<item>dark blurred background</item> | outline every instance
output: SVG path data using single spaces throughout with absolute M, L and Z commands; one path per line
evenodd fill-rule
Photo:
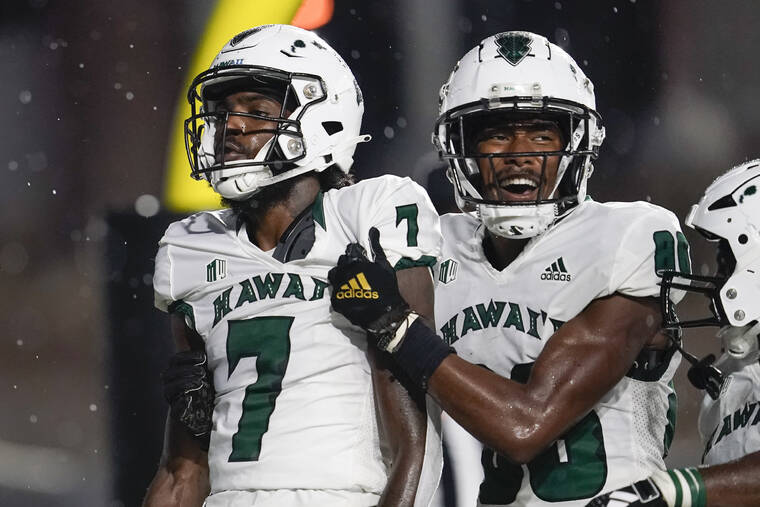
M 0 317 L 6 337 L 0 342 L 0 506 L 126 506 L 138 504 L 158 461 L 165 408 L 158 385 L 158 373 L 170 347 L 164 316 L 152 308 L 152 257 L 163 228 L 175 211 L 164 206 L 169 134 L 188 66 L 215 3 L 207 0 L 147 2 L 104 0 L 4 0 L 0 5 L 0 99 L 5 120 L 0 137 L 0 212 Z M 375 140 L 358 148 L 355 169 L 360 179 L 388 172 L 410 176 L 427 187 L 440 210 L 451 209 L 451 194 L 429 140 L 440 87 L 458 58 L 484 37 L 503 30 L 522 29 L 539 32 L 569 51 L 596 85 L 597 104 L 608 132 L 589 190 L 597 200 L 648 200 L 673 210 L 681 219 L 713 178 L 735 164 L 760 155 L 760 69 L 753 55 L 760 44 L 760 8 L 754 0 L 646 0 L 562 1 L 532 0 L 363 0 L 336 0 L 332 21 L 317 31 L 342 54 L 354 71 L 366 97 L 365 129 Z M 679 418 L 669 465 L 698 464 L 701 453 L 695 422 L 701 395 L 687 383 L 683 366 L 678 378 Z M 696 272 L 712 272 L 715 259 L 699 237 L 687 230 Z M 689 332 L 685 344 L 699 356 L 719 348 L 710 330 Z

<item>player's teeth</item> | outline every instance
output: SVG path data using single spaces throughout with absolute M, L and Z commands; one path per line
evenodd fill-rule
M 536 184 L 531 180 L 526 178 L 511 178 L 506 181 L 506 185 L 526 185 L 535 188 Z

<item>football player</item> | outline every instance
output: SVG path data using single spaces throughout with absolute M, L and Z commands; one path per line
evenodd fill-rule
M 164 454 L 144 505 L 347 506 L 426 505 L 436 485 L 439 468 L 433 462 L 421 478 L 426 440 L 434 451 L 437 433 L 426 429 L 425 412 L 384 366 L 376 350 L 367 350 L 364 331 L 330 309 L 327 273 L 348 246 L 368 245 L 369 228 L 381 231 L 383 246 L 405 297 L 414 309 L 432 320 L 433 284 L 429 269 L 440 255 L 440 229 L 437 215 L 424 190 L 407 178 L 385 176 L 350 185 L 348 174 L 356 144 L 370 139 L 359 132 L 364 106 L 361 91 L 343 59 L 316 34 L 290 26 L 266 25 L 238 34 L 223 47 L 209 69 L 195 77 L 187 96 L 193 112 L 185 123 L 187 149 L 194 179 L 206 179 L 228 207 L 220 211 L 200 212 L 169 226 L 159 245 L 154 276 L 156 307 L 170 313 L 175 342 L 180 350 L 199 350 L 203 353 L 177 361 L 199 390 L 214 396 L 211 428 L 203 408 L 204 396 L 194 399 L 194 389 L 167 390 L 174 405 L 167 426 Z M 360 277 L 349 281 L 345 297 L 376 297 L 377 290 Z M 182 374 L 168 377 L 167 383 L 184 382 Z M 208 453 L 204 451 L 202 438 L 209 428 Z M 207 365 L 213 382 L 202 380 Z
M 440 112 L 433 140 L 446 161 L 461 214 L 444 215 L 441 221 L 445 247 L 436 274 L 435 314 L 438 336 L 424 326 L 402 298 L 394 298 L 390 309 L 367 299 L 362 306 L 333 301 L 334 307 L 354 321 L 360 311 L 379 347 L 388 351 L 415 383 L 425 389 L 453 419 L 485 445 L 482 460 L 484 476 L 477 499 L 480 505 L 580 506 L 601 492 L 609 491 L 665 468 L 663 460 L 672 436 L 675 399 L 671 381 L 680 359 L 670 341 L 660 330 L 658 271 L 671 267 L 689 271 L 688 246 L 674 214 L 646 202 L 597 202 L 586 194 L 586 184 L 605 134 L 595 103 L 593 85 L 569 54 L 540 35 L 526 32 L 505 32 L 486 38 L 459 61 L 440 93 Z M 359 271 L 373 284 L 394 283 L 389 271 L 372 268 L 378 263 L 359 258 L 339 264 L 329 277 L 335 286 Z
M 681 469 L 657 472 L 647 479 L 602 496 L 588 505 L 595 506 L 636 506 L 661 507 L 716 506 L 747 507 L 760 505 L 760 368 L 758 346 L 760 335 L 760 176 L 760 160 L 754 160 L 735 167 L 711 184 L 698 204 L 693 207 L 685 222 L 709 240 L 717 243 L 717 258 L 718 270 L 716 276 L 701 276 L 671 270 L 663 273 L 663 291 L 664 325 L 677 329 L 704 326 L 721 326 L 717 337 L 721 339 L 723 354 L 715 364 L 726 377 L 703 378 L 700 387 L 709 388 L 700 410 L 699 427 L 704 447 L 703 464 L 710 467 Z M 706 297 L 712 315 L 680 321 L 669 310 L 668 293 L 674 289 Z M 691 370 L 690 379 L 698 371 Z

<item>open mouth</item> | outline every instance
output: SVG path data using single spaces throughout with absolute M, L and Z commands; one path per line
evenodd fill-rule
M 516 175 L 505 178 L 499 182 L 499 194 L 501 200 L 514 200 L 519 201 L 536 200 L 540 186 L 539 182 L 533 178 L 524 175 L 518 176 Z
M 245 152 L 240 146 L 233 142 L 228 141 L 224 143 L 223 158 L 224 162 L 245 159 L 249 157 Z

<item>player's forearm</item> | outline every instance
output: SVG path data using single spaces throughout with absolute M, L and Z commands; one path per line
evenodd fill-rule
M 380 506 L 413 506 L 424 459 L 427 421 L 423 401 L 416 403 L 405 387 L 399 380 L 397 368 L 389 361 L 389 357 L 374 349 L 369 349 L 369 356 L 373 374 L 373 386 L 381 424 L 381 434 L 388 446 L 392 463 L 387 484 L 380 501 Z
M 428 391 L 451 417 L 485 445 L 492 448 L 502 455 L 518 463 L 527 463 L 552 443 L 562 432 L 562 428 L 571 426 L 572 421 L 558 423 L 545 404 L 537 402 L 535 398 L 530 398 L 524 385 L 507 380 L 481 367 L 470 363 L 454 355 L 450 355 L 439 366 L 429 380 Z
M 149 487 L 142 507 L 198 507 L 202 505 L 210 490 L 207 452 L 201 448 L 200 442 L 191 436 L 179 422 L 167 417 L 164 440 L 164 449 L 160 465 Z
M 760 505 L 760 452 L 755 452 L 736 461 L 725 464 L 700 469 L 707 493 L 707 507 L 747 507 Z
M 421 450 L 413 449 L 397 454 L 393 461 L 387 484 L 379 503 L 377 507 L 413 507 L 424 458 L 424 442 Z
M 142 507 L 200 507 L 209 493 L 208 473 L 205 467 L 189 463 L 181 465 L 174 463 L 163 466 L 159 469 L 149 487 Z

